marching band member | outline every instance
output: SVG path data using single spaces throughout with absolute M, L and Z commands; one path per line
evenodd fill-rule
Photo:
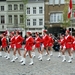
M 5 57 L 4 55 L 5 59 L 7 57 L 7 53 L 6 49 L 7 45 L 6 33 L 3 33 L 2 36 L 1 42 L 2 40 L 2 45 L 0 49 L 0 52 L 2 48 L 3 48 L 5 52 Z
M 0 37 L 0 50 L 1 50 L 2 43 L 1 38 L 2 40 L 1 34 Z M 0 57 L 2 57 L 2 52 L 0 51 Z
M 32 56 L 34 59 L 35 55 L 35 48 L 36 50 L 35 45 L 35 37 L 33 37 L 34 41 L 32 49 Z M 29 53 L 25 54 L 28 55 L 28 54 Z
M 11 62 L 15 62 L 16 54 L 17 50 L 18 52 L 18 53 L 20 57 L 20 61 L 18 62 L 21 62 L 22 58 L 20 50 L 22 47 L 22 45 L 21 45 L 24 39 L 19 35 L 19 31 L 16 31 L 15 39 L 15 43 L 14 54 L 12 55 L 14 55 L 12 60 L 11 61 Z
M 39 57 L 40 59 L 40 53 L 41 49 L 40 51 L 41 45 L 41 38 L 39 37 L 39 33 L 37 31 L 35 34 L 36 38 L 35 36 L 35 49 L 38 49 L 39 55 L 38 59 Z
M 58 41 L 60 45 L 60 49 L 59 52 L 58 57 L 61 57 L 62 49 L 63 51 L 64 41 L 64 35 L 60 35 L 60 40 Z
M 71 50 L 71 59 L 73 59 L 73 53 L 75 50 L 75 36 L 73 37 L 74 39 Z
M 68 29 L 66 32 L 66 35 L 64 39 L 65 43 L 64 48 L 63 46 L 62 55 L 63 59 L 62 62 L 66 61 L 65 54 L 66 48 L 68 51 L 69 57 L 69 61 L 67 62 L 71 63 L 72 62 L 71 55 L 71 50 L 72 44 L 74 40 L 72 36 L 70 35 L 70 31 Z
M 26 40 L 25 49 L 23 57 L 23 63 L 22 61 L 21 65 L 25 65 L 26 63 L 26 54 L 28 51 L 28 53 L 30 57 L 30 59 L 31 63 L 30 61 L 29 65 L 33 65 L 33 59 L 31 54 L 34 41 L 34 40 L 31 35 L 31 32 L 30 31 L 26 33 L 27 37 Z
M 53 44 L 53 40 L 50 34 L 49 35 L 49 42 L 48 46 L 50 47 L 50 56 L 54 55 L 53 54 L 52 50 Z
M 50 60 L 50 55 L 48 49 L 49 40 L 49 36 L 47 34 L 47 30 L 44 30 L 43 33 L 44 36 L 42 38 L 42 43 L 41 50 L 41 54 L 39 60 L 42 61 L 42 56 L 44 49 L 45 47 L 46 49 L 46 51 L 48 55 L 48 59 L 46 60 Z
M 14 50 L 15 44 L 15 39 L 14 32 L 11 32 L 10 35 L 10 39 L 8 51 L 8 55 L 6 59 L 10 59 L 10 51 L 11 49 Z

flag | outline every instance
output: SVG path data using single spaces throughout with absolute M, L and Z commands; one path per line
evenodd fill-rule
M 69 4 L 68 13 L 68 18 L 70 18 L 72 13 L 72 0 L 70 0 Z

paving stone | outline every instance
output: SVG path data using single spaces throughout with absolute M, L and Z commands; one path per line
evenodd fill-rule
M 34 65 L 30 66 L 29 65 L 30 59 L 28 55 L 26 58 L 26 65 L 22 66 L 21 65 L 19 62 L 19 60 L 15 60 L 17 61 L 15 63 L 11 63 L 10 60 L 6 60 L 4 57 L 0 57 L 0 75 L 75 75 L 75 52 L 74 54 L 74 58 L 72 63 L 68 63 L 67 60 L 68 62 L 68 53 L 66 52 L 67 55 L 66 56 L 67 61 L 63 63 L 62 62 L 62 57 L 60 58 L 57 57 L 58 54 L 59 53 L 54 51 L 53 54 L 53 56 L 51 56 L 51 60 L 49 61 L 46 60 L 47 58 L 48 57 L 43 55 L 43 61 L 39 61 L 37 57 L 38 57 L 38 53 L 36 50 L 36 57 L 34 59 Z M 12 55 L 13 53 L 11 50 L 11 58 L 12 60 Z M 22 50 L 21 52 L 23 53 L 25 51 Z M 3 53 L 4 55 L 4 52 Z

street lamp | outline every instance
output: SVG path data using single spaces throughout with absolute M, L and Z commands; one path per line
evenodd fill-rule
M 52 27 L 52 25 L 49 26 Z

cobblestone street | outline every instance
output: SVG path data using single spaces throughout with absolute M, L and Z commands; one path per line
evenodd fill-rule
M 62 58 L 58 58 L 57 56 L 58 54 L 59 53 L 54 51 L 53 54 L 53 56 L 51 56 L 51 61 L 47 61 L 46 58 L 47 60 L 47 56 L 43 56 L 43 61 L 39 61 L 37 57 L 38 57 L 38 54 L 36 50 L 36 57 L 34 59 L 34 65 L 30 66 L 29 65 L 30 59 L 27 55 L 26 61 L 26 65 L 22 66 L 21 65 L 19 62 L 19 60 L 15 60 L 17 61 L 13 63 L 10 62 L 10 60 L 6 60 L 4 57 L 0 57 L 0 75 L 75 75 L 75 54 L 74 57 L 73 62 L 71 63 L 66 62 L 68 61 L 68 53 L 66 57 L 67 59 L 67 61 L 63 63 L 62 62 Z M 12 55 L 12 52 L 11 53 Z

